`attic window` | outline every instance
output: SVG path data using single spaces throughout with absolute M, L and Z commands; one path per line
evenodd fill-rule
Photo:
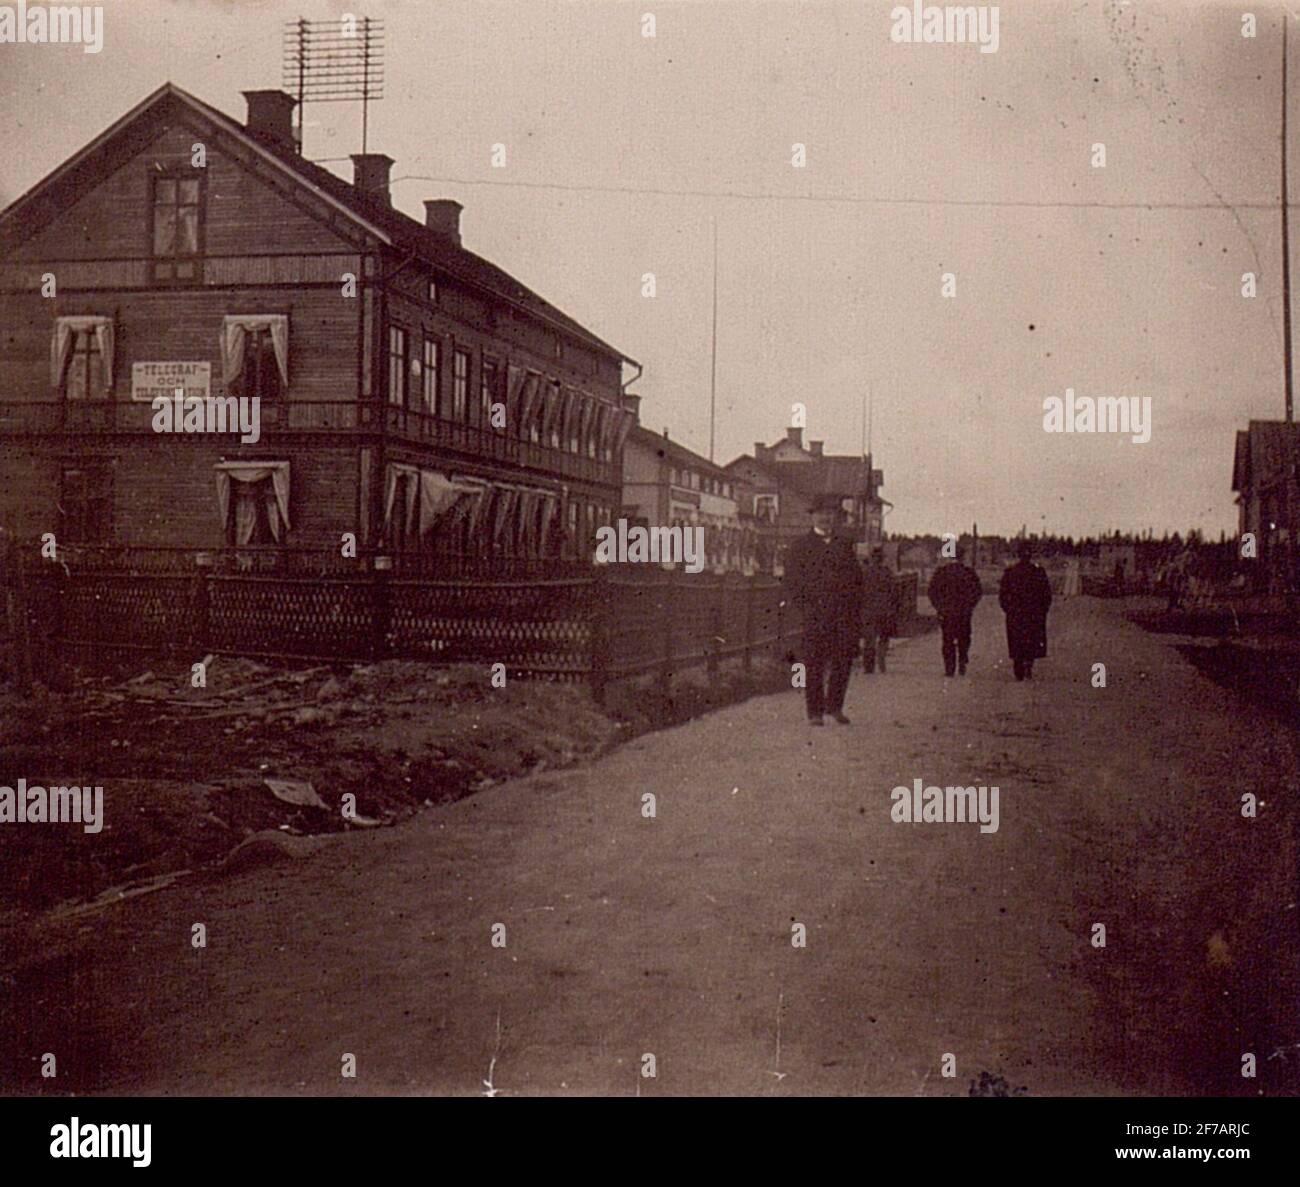
M 428 299 L 430 303 L 437 304 L 439 296 L 437 281 L 430 280 L 428 284 Z
M 192 284 L 202 280 L 203 220 L 202 176 L 196 176 L 194 169 L 176 172 L 159 172 L 152 176 L 152 277 L 155 283 L 170 284 Z
M 563 359 L 563 340 L 557 335 L 554 340 L 554 354 L 557 359 Z

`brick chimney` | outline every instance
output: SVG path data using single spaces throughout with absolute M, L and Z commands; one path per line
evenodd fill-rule
M 460 222 L 460 215 L 463 208 L 462 204 L 452 199 L 431 199 L 424 201 L 426 227 L 431 231 L 450 240 L 457 245 L 461 245 Z
M 295 137 L 292 116 L 297 100 L 290 94 L 276 90 L 253 90 L 242 92 L 247 104 L 246 129 L 256 135 L 297 151 L 299 147 Z
M 802 448 L 802 428 L 792 426 L 787 429 L 787 440 Z
M 368 153 L 366 154 L 351 154 L 354 171 L 354 187 L 386 205 L 391 205 L 391 198 L 389 190 L 390 172 L 394 160 L 382 153 Z
M 812 456 L 820 459 L 823 455 L 824 441 L 809 441 L 809 450 Z

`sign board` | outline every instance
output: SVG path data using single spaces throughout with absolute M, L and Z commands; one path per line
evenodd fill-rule
M 132 363 L 131 396 L 133 401 L 151 402 L 158 397 L 173 398 L 179 387 L 186 398 L 208 398 L 211 393 L 211 363 L 207 361 L 147 361 Z

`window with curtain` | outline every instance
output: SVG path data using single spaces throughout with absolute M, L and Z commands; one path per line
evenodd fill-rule
M 562 427 L 560 423 L 564 410 L 562 389 L 558 380 L 550 383 L 547 397 L 551 411 L 548 414 L 550 427 L 548 444 L 554 449 L 559 449 L 561 445 L 561 435 Z
M 243 364 L 239 375 L 229 387 L 232 395 L 249 398 L 274 399 L 282 394 L 282 379 L 273 342 L 272 330 L 268 327 L 259 327 L 246 330 L 243 349 Z
M 406 403 L 407 347 L 407 335 L 405 329 L 397 326 L 389 326 L 389 337 L 388 397 L 390 404 L 404 407 Z
M 155 174 L 153 178 L 152 227 L 152 276 L 155 283 L 196 284 L 202 277 L 201 269 L 203 204 L 202 179 L 197 170 L 189 169 L 181 172 Z
M 236 546 L 259 546 L 274 545 L 277 541 L 271 519 L 278 514 L 272 480 L 268 478 L 253 482 L 232 482 L 229 519 L 226 528 L 227 543 Z
M 107 395 L 104 369 L 105 363 L 100 349 L 99 338 L 94 329 L 73 330 L 63 381 L 63 395 L 68 400 L 81 400 L 101 398 Z
M 423 411 L 430 416 L 436 414 L 437 410 L 440 370 L 438 341 L 434 338 L 426 337 L 423 343 L 422 395 Z
M 58 536 L 62 540 L 77 543 L 106 543 L 112 537 L 112 469 L 108 462 L 93 461 L 62 467 L 60 479 Z
M 484 358 L 481 365 L 479 423 L 486 428 L 491 426 L 491 405 L 500 399 L 499 390 L 500 369 L 496 361 Z
M 455 350 L 453 362 L 453 385 L 452 418 L 461 421 L 466 420 L 468 411 L 469 377 L 470 369 L 470 354 L 462 350 Z
M 414 505 L 418 497 L 419 473 L 403 472 L 396 477 L 393 505 L 395 510 L 388 519 L 389 545 L 395 552 L 404 552 L 415 547 L 418 542 L 418 533 L 404 509 Z

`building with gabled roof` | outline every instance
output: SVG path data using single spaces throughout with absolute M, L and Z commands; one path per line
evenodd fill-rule
M 626 393 L 622 368 L 635 362 L 461 242 L 459 202 L 430 199 L 423 225 L 391 206 L 388 156 L 355 154 L 352 184 L 299 156 L 292 129 L 293 97 L 278 91 L 250 91 L 243 124 L 170 83 L 159 88 L 0 214 L 0 455 L 10 479 L 0 497 L 0 523 L 20 536 L 54 532 L 60 540 L 230 552 L 333 548 L 350 532 L 364 549 L 430 556 L 519 557 L 579 556 L 620 507 L 622 446 L 637 417 L 637 397 Z M 258 403 L 260 433 L 157 432 L 154 398 L 179 389 L 187 408 L 202 398 Z
M 1266 569 L 1279 570 L 1287 547 L 1294 538 L 1287 516 L 1300 515 L 1300 489 L 1297 482 L 1297 469 L 1300 464 L 1300 426 L 1284 421 L 1250 420 L 1247 429 L 1236 433 L 1232 485 L 1239 511 L 1239 534 L 1252 533 L 1255 539 L 1256 555 Z
M 884 474 L 873 467 L 871 455 L 827 455 L 822 441 L 810 441 L 805 448 L 800 427 L 789 427 L 786 436 L 771 446 L 756 442 L 753 455 L 741 455 L 724 468 L 749 487 L 762 541 L 760 551 L 765 557 L 778 556 L 791 542 L 811 529 L 813 504 L 824 496 L 838 496 L 844 515 L 844 527 L 852 536 L 861 555 L 883 540 L 883 514 L 890 504 L 879 496 Z

